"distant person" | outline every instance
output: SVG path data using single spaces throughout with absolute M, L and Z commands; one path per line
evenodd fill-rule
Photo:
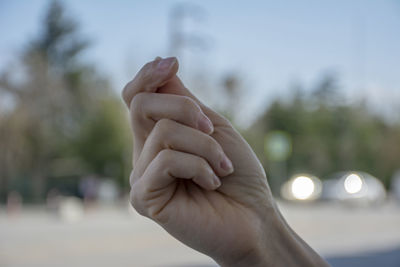
M 269 188 L 263 167 L 248 144 L 232 126 L 229 121 L 203 104 L 190 93 L 177 76 L 178 64 L 176 58 L 158 58 L 143 67 L 132 81 L 127 84 L 122 93 L 125 102 L 130 110 L 130 118 L 133 128 L 134 141 L 133 162 L 134 167 L 130 177 L 131 189 L 131 203 L 139 213 L 150 218 L 159 224 L 172 235 L 188 246 L 209 256 L 222 266 L 329 266 L 326 262 L 297 235 L 288 225 L 280 213 Z
M 8 193 L 7 198 L 7 202 L 6 208 L 8 215 L 13 216 L 17 216 L 20 214 L 22 206 L 23 200 L 22 202 L 22 197 L 20 193 L 16 191 L 12 191 Z

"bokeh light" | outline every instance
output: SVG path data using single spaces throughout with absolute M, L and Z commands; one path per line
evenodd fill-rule
M 355 194 L 361 191 L 363 184 L 362 178 L 357 174 L 353 173 L 347 176 L 344 182 L 344 187 L 347 193 L 348 192 L 350 194 Z
M 294 197 L 297 199 L 303 200 L 309 198 L 313 193 L 315 189 L 315 186 L 313 180 L 308 177 L 304 176 L 300 176 L 296 178 L 295 178 L 292 184 L 291 189 Z
M 290 179 L 281 186 L 281 195 L 284 199 L 292 201 L 307 202 L 317 200 L 321 196 L 322 188 L 322 183 L 319 178 L 309 174 L 296 174 Z

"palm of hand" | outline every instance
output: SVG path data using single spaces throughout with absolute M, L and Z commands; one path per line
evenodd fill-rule
M 239 133 L 235 131 L 228 121 L 213 111 L 201 104 L 203 110 L 213 123 L 214 129 L 212 136 L 221 146 L 232 162 L 235 170 L 231 175 L 221 178 L 222 184 L 216 191 L 205 190 L 190 180 L 182 180 L 178 179 L 163 190 L 163 202 L 153 202 L 161 207 L 155 219 L 172 235 L 191 247 L 208 255 L 221 257 L 221 255 L 240 255 L 244 253 L 248 253 L 255 241 L 261 239 L 258 235 L 265 214 L 271 209 L 272 197 L 266 179 L 264 171 L 253 151 Z M 174 79 L 158 90 L 162 93 L 167 93 L 187 95 L 193 97 L 183 86 L 178 79 Z

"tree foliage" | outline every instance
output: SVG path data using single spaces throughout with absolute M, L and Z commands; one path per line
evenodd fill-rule
M 48 188 L 49 179 L 69 178 L 75 181 L 86 175 L 93 174 L 115 178 L 122 184 L 127 182 L 122 178 L 126 175 L 127 164 L 126 155 L 130 145 L 122 143 L 128 131 L 125 123 L 121 103 L 111 89 L 107 80 L 93 66 L 82 61 L 82 56 L 89 43 L 79 32 L 79 25 L 68 16 L 60 2 L 54 0 L 50 4 L 43 22 L 42 29 L 37 38 L 28 43 L 21 55 L 16 69 L 6 69 L 0 76 L 0 96 L 9 98 L 9 109 L 3 109 L 0 118 L 0 142 L 1 146 L 0 165 L 0 178 L 3 199 L 8 190 L 17 189 L 27 196 L 37 200 L 43 199 Z
M 278 99 L 274 101 L 247 134 L 266 168 L 268 174 L 276 163 L 267 158 L 264 153 L 263 146 L 264 136 L 269 132 L 277 130 L 285 132 L 292 138 L 292 153 L 286 162 L 282 163 L 287 170 L 287 177 L 277 177 L 277 174 L 269 173 L 272 180 L 278 180 L 279 185 L 291 175 L 301 172 L 310 173 L 325 178 L 335 172 L 349 170 L 357 170 L 369 172 L 389 186 L 391 177 L 396 170 L 400 168 L 400 124 L 388 122 L 383 118 L 372 113 L 363 102 L 350 104 L 345 104 L 340 96 L 338 82 L 336 77 L 329 74 L 308 93 L 295 91 L 293 98 L 282 100 Z

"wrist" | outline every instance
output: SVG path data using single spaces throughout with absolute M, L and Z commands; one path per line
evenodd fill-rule
M 290 228 L 276 206 L 261 223 L 262 227 L 260 229 L 259 239 L 254 241 L 254 245 L 246 252 L 239 255 L 235 255 L 229 258 L 221 261 L 217 261 L 221 267 L 240 267 L 244 266 L 249 267 L 266 267 L 271 266 L 278 267 L 283 266 L 287 267 L 294 266 L 330 266 L 310 247 Z
M 215 259 L 218 264 L 222 267 L 241 267 L 276 266 L 270 263 L 270 258 L 268 255 L 272 252 L 271 243 L 275 243 L 276 236 L 280 235 L 284 232 L 282 228 L 281 218 L 277 209 L 276 206 L 264 206 L 263 211 L 264 215 L 260 216 L 257 222 L 253 221 L 256 234 L 252 244 L 246 249 L 239 252 L 233 252 L 226 256 L 219 259 Z
M 250 249 L 244 253 L 241 253 L 222 260 L 216 260 L 217 263 L 222 267 L 256 267 L 269 266 L 263 254 L 263 251 L 261 251 L 260 247 L 256 247 L 258 248 L 254 248 Z

